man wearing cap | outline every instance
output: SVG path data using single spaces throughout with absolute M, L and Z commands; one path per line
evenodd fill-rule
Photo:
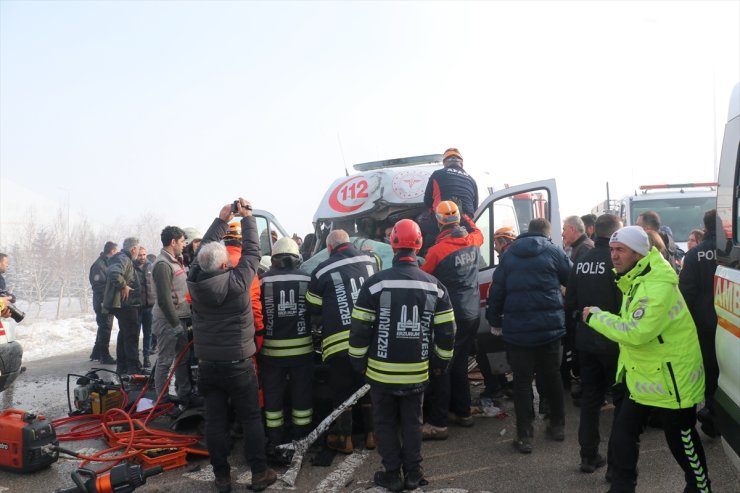
M 621 311 L 615 315 L 592 305 L 583 308 L 583 320 L 593 329 L 619 344 L 620 352 L 617 368 L 616 382 L 625 381 L 627 390 L 624 401 L 616 412 L 612 437 L 614 455 L 611 493 L 634 492 L 637 478 L 636 469 L 639 451 L 638 442 L 646 419 L 651 412 L 661 415 L 667 443 L 676 461 L 684 471 L 686 484 L 684 492 L 710 492 L 710 483 L 701 437 L 696 430 L 696 404 L 704 399 L 704 369 L 695 325 L 678 287 L 678 276 L 656 248 L 650 249 L 647 233 L 639 226 L 629 226 L 616 231 L 610 239 L 611 258 L 615 268 L 617 284 L 623 295 Z
M 469 427 L 474 424 L 470 411 L 471 397 L 467 377 L 468 356 L 471 350 L 479 323 L 480 307 L 478 280 L 479 248 L 483 241 L 483 234 L 466 214 L 461 216 L 456 204 L 451 201 L 441 201 L 436 208 L 436 218 L 441 230 L 434 245 L 429 249 L 425 264 L 420 268 L 425 272 L 434 276 L 447 288 L 453 308 L 457 328 L 454 345 L 454 355 L 448 372 L 432 376 L 428 393 L 430 404 L 426 423 L 422 429 L 424 439 L 445 439 L 447 435 L 447 424 L 449 420 L 463 427 Z M 463 221 L 472 232 L 460 226 Z

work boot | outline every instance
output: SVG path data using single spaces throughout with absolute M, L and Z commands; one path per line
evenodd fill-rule
M 272 468 L 267 468 L 264 472 L 252 475 L 252 483 L 247 487 L 253 491 L 262 491 L 272 484 L 276 482 L 277 478 L 276 472 Z
M 332 450 L 342 453 L 347 454 L 353 453 L 353 445 L 351 435 L 329 435 L 327 438 L 327 447 Z
M 474 422 L 472 416 L 461 417 L 454 413 L 450 412 L 448 415 L 448 422 L 455 424 L 459 426 L 468 428 L 473 426 Z
M 527 437 L 522 437 L 524 438 L 519 438 L 514 440 L 512 444 L 520 453 L 524 454 L 528 454 L 532 453 L 532 445 L 531 438 Z
M 404 473 L 404 488 L 407 490 L 413 490 L 419 487 L 428 485 L 428 481 L 424 477 L 422 468 L 420 466 Z
M 580 471 L 586 473 L 593 473 L 597 469 L 606 465 L 606 460 L 599 454 L 594 455 L 596 456 L 590 457 L 583 457 L 581 461 L 580 467 Z
M 422 426 L 422 440 L 446 440 L 448 437 L 448 427 L 439 427 L 432 425 L 429 423 L 424 423 Z
M 143 365 L 141 365 L 145 368 L 151 368 L 151 363 L 149 357 L 150 356 L 144 356 L 143 359 Z
M 215 485 L 217 489 L 218 493 L 230 493 L 232 488 L 230 475 L 222 477 L 217 476 L 215 479 Z
M 374 450 L 377 446 L 377 445 L 374 432 L 370 432 L 366 434 L 365 448 L 368 450 Z
M 564 441 L 565 437 L 564 432 L 564 428 L 561 424 L 560 426 L 548 426 L 545 431 L 546 437 L 551 440 L 558 441 Z
M 103 355 L 100 359 L 100 363 L 103 365 L 112 365 L 117 364 L 117 361 L 111 355 L 107 354 L 108 355 Z
M 392 492 L 401 492 L 404 488 L 404 483 L 403 483 L 400 470 L 393 471 L 377 471 L 374 475 L 374 483 L 379 486 L 387 489 Z

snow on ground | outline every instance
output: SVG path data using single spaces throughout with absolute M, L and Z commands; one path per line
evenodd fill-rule
M 23 363 L 60 355 L 76 352 L 82 349 L 92 350 L 96 338 L 97 326 L 93 313 L 81 313 L 78 309 L 75 314 L 70 308 L 63 314 L 64 318 L 57 320 L 53 319 L 57 306 L 55 301 L 51 301 L 39 310 L 35 307 L 24 306 L 19 300 L 18 307 L 26 312 L 26 317 L 20 324 L 16 324 L 12 319 L 3 319 L 2 323 L 8 332 L 10 340 L 17 340 L 23 347 Z M 115 319 L 111 339 L 111 346 L 115 346 L 118 329 Z

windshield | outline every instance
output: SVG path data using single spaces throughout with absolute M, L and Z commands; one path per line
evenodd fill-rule
M 705 212 L 716 207 L 716 197 L 709 197 L 685 197 L 648 200 L 636 200 L 632 201 L 631 224 L 636 224 L 638 216 L 643 212 L 654 211 L 660 216 L 661 224 L 671 228 L 675 242 L 686 242 L 689 234 L 693 229 L 703 229 L 703 217 Z

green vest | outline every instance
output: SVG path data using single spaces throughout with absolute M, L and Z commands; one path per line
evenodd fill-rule
M 678 278 L 675 272 L 654 247 L 646 257 L 642 258 L 630 271 L 617 278 L 617 284 L 624 295 L 620 314 L 616 315 L 596 309 L 592 310 L 587 323 L 598 332 L 619 344 L 620 352 L 616 379 L 619 383 L 625 379 L 631 398 L 638 403 L 650 406 L 674 409 L 691 407 L 704 399 L 704 368 L 695 325 L 678 287 Z

